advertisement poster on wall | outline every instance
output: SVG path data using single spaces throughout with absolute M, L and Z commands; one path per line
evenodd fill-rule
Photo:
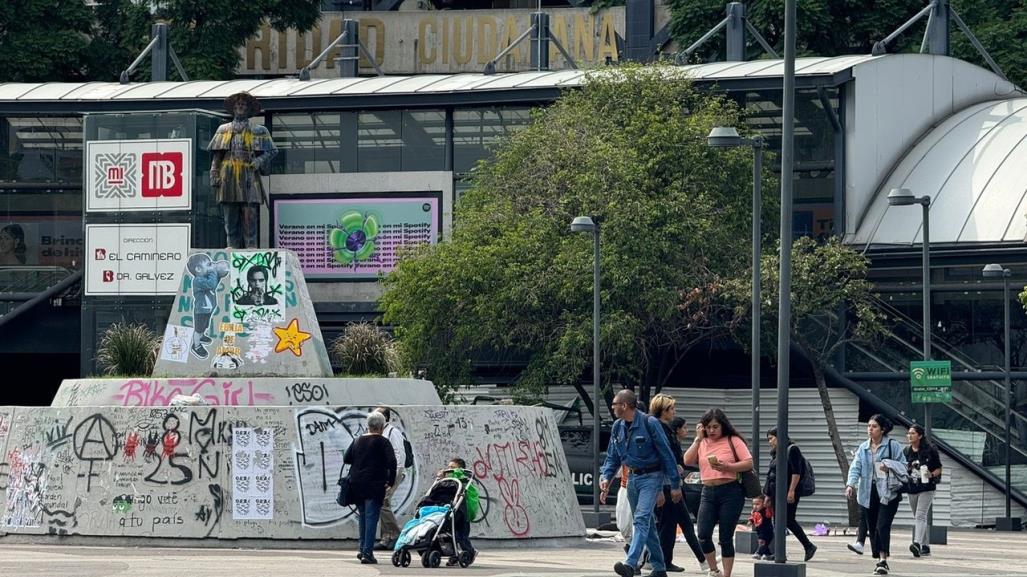
M 190 210 L 192 205 L 192 170 L 193 139 L 150 139 L 146 140 L 99 140 L 86 142 L 86 212 L 105 212 Z
M 82 221 L 81 216 L 54 216 L 12 215 L 12 221 L 0 221 L 0 267 L 19 267 L 52 266 L 74 269 L 81 265 L 83 244 Z
M 177 292 L 190 247 L 191 226 L 186 224 L 125 225 L 110 224 L 86 224 L 86 295 L 172 295 Z
M 275 247 L 294 251 L 298 257 L 305 277 L 309 280 L 374 280 L 394 269 L 402 249 L 424 244 L 438 243 L 441 230 L 441 193 L 325 196 L 319 195 L 313 198 L 309 195 L 272 198 L 272 225 Z

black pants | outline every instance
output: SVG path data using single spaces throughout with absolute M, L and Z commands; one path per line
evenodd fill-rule
M 698 562 L 703 562 L 705 558 L 700 547 L 684 498 L 678 503 L 673 503 L 669 488 L 664 488 L 665 505 L 659 511 L 657 525 L 659 533 L 659 538 L 665 562 L 669 566 L 673 560 L 673 553 L 676 542 L 676 528 L 680 525 L 687 542 Z
M 890 536 L 892 524 L 901 500 L 901 494 L 886 504 L 881 504 L 876 485 L 872 480 L 870 500 L 870 507 L 861 507 L 863 515 L 866 519 L 873 557 L 878 558 L 882 555 L 890 556 Z
M 787 527 L 805 549 L 808 549 L 813 545 L 796 519 L 797 509 L 800 499 L 797 494 L 794 503 L 787 503 Z
M 712 540 L 713 528 L 719 524 L 719 539 L 722 557 L 731 558 L 735 557 L 734 540 L 735 528 L 740 518 L 745 499 L 744 491 L 740 483 L 730 482 L 723 485 L 703 487 L 698 516 L 698 536 L 700 547 L 704 553 L 713 553 L 716 549 Z
M 470 530 L 470 521 L 467 515 L 462 512 L 455 516 L 455 533 L 454 537 L 461 550 L 470 552 L 474 552 L 474 548 L 469 538 Z

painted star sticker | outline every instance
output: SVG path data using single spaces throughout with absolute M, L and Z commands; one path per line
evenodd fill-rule
M 287 328 L 273 328 L 274 333 L 279 339 L 274 350 L 276 354 L 290 349 L 294 355 L 298 357 L 302 355 L 301 346 L 303 342 L 311 338 L 311 334 L 300 330 L 298 326 L 298 319 L 293 319 L 290 323 Z

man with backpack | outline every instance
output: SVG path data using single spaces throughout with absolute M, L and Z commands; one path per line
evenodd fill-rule
M 401 531 L 401 527 L 393 510 L 392 497 L 406 476 L 406 468 L 412 465 L 408 447 L 402 432 L 390 422 L 394 411 L 388 407 L 380 406 L 374 410 L 385 417 L 386 424 L 382 434 L 389 442 L 394 452 L 397 465 L 395 480 L 386 491 L 380 515 L 380 542 L 375 546 L 375 550 L 392 550 Z
M 786 452 L 788 479 L 786 514 L 785 518 L 789 530 L 803 546 L 805 553 L 804 560 L 808 562 L 814 557 L 817 547 L 810 540 L 796 520 L 797 508 L 801 497 L 810 496 L 815 490 L 813 471 L 811 466 L 802 454 L 800 448 L 789 439 L 784 448 Z M 776 483 L 776 460 L 781 452 L 775 427 L 767 432 L 767 439 L 771 449 L 771 461 L 767 469 L 767 474 L 764 492 L 770 499 L 774 499 Z M 774 502 L 775 511 L 781 511 L 782 507 Z

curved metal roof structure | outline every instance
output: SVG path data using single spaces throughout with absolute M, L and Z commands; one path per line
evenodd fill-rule
M 908 245 L 922 242 L 922 226 L 920 216 L 909 207 L 890 207 L 886 200 L 891 188 L 908 188 L 917 196 L 930 195 L 930 244 L 1023 242 L 1027 236 L 1027 97 L 977 103 L 952 115 L 925 134 L 905 155 L 884 180 L 864 215 L 856 232 L 847 242 L 859 245 Z
M 0 111 L 16 109 L 27 110 L 33 106 L 48 105 L 65 110 L 77 103 L 113 105 L 113 109 L 139 108 L 141 102 L 148 107 L 166 109 L 186 102 L 209 101 L 220 110 L 220 100 L 233 93 L 247 91 L 262 99 L 265 109 L 280 110 L 297 107 L 286 102 L 306 101 L 302 107 L 310 107 L 309 101 L 329 98 L 336 102 L 358 100 L 370 105 L 396 106 L 396 98 L 416 99 L 416 105 L 429 106 L 442 99 L 449 103 L 460 96 L 475 101 L 500 101 L 504 98 L 552 100 L 562 89 L 580 86 L 589 70 L 561 70 L 490 75 L 474 74 L 396 76 L 301 80 L 295 78 L 252 80 L 167 82 L 121 84 L 116 82 L 58 83 L 0 83 Z M 783 72 L 783 60 L 757 60 L 740 62 L 723 62 L 675 67 L 698 82 L 728 85 L 743 81 L 748 89 L 768 81 L 778 88 Z M 851 79 L 853 66 L 883 57 L 857 55 L 825 58 L 801 58 L 795 64 L 798 85 L 839 85 Z

